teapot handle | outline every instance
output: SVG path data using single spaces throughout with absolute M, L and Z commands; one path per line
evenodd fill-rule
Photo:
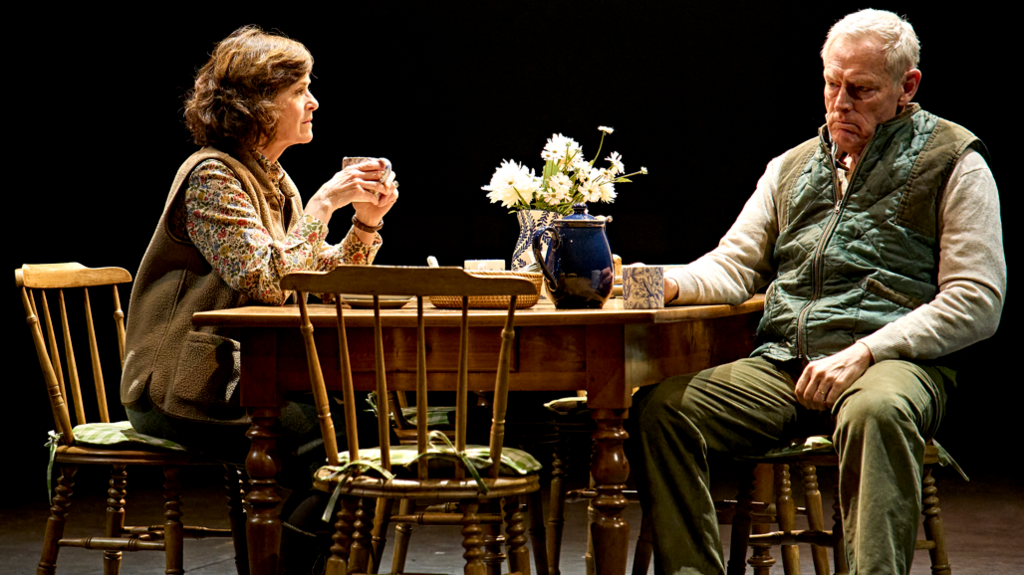
M 548 268 L 541 252 L 541 244 L 542 238 L 545 233 L 550 233 L 552 237 L 552 243 L 551 247 L 553 251 L 559 249 L 561 242 L 560 234 L 557 229 L 551 226 L 546 226 L 534 235 L 532 242 L 532 248 L 535 260 L 539 264 L 544 275 L 552 287 L 556 286 L 557 282 L 552 273 Z

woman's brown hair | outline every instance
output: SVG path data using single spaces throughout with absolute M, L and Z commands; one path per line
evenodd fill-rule
M 207 63 L 198 72 L 193 90 L 186 95 L 185 120 L 196 144 L 249 149 L 272 141 L 276 133 L 278 113 L 274 100 L 278 92 L 300 80 L 312 69 L 313 57 L 302 43 L 280 36 L 266 33 L 254 26 L 246 26 L 236 31 L 217 45 Z

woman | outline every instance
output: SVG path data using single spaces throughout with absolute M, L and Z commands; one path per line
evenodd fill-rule
M 129 309 L 121 397 L 133 426 L 141 432 L 167 438 L 230 461 L 241 462 L 249 448 L 244 433 L 250 421 L 238 400 L 239 345 L 228 330 L 206 328 L 195 332 L 190 320 L 194 312 L 256 304 L 282 305 L 289 296 L 278 287 L 281 277 L 294 270 L 330 270 L 342 263 L 370 264 L 383 241 L 377 231 L 398 197 L 396 185 L 379 181 L 386 164 L 378 160 L 368 161 L 339 171 L 304 204 L 278 160 L 286 148 L 313 140 L 312 118 L 319 105 L 309 90 L 313 58 L 301 43 L 246 26 L 220 42 L 198 76 L 186 102 L 185 121 L 200 149 L 181 165 L 172 184 L 162 216 L 136 276 Z M 281 455 L 310 452 L 320 435 L 313 406 L 289 401 L 282 409 Z M 353 227 L 338 246 L 324 242 L 334 212 L 350 204 L 354 207 Z M 309 477 L 294 477 L 295 483 L 309 482 Z M 292 464 L 303 476 L 307 470 Z

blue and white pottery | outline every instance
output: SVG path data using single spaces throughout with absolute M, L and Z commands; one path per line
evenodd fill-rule
M 664 268 L 660 266 L 652 266 L 635 265 L 623 267 L 623 297 L 625 309 L 656 309 L 664 307 Z
M 586 204 L 575 204 L 571 215 L 558 219 L 535 235 L 533 241 L 533 250 L 536 260 L 542 263 L 542 269 L 555 306 L 564 309 L 601 308 L 611 294 L 614 278 L 614 267 L 611 250 L 606 237 L 606 224 L 612 218 L 596 218 L 587 214 Z M 552 239 L 545 258 L 542 259 L 542 240 L 548 237 Z
M 562 215 L 557 212 L 542 210 L 519 210 L 516 215 L 520 226 L 520 234 L 514 250 L 511 266 L 512 271 L 519 271 L 529 266 L 532 262 L 529 255 L 533 239 L 537 232 L 547 226 Z M 545 253 L 550 243 L 550 237 L 543 237 L 543 249 Z

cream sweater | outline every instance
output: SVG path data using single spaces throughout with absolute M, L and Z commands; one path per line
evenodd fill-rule
M 998 326 L 1006 285 L 1006 274 L 997 188 L 992 174 L 981 154 L 969 151 L 963 155 L 953 171 L 939 205 L 939 237 L 938 294 L 934 299 L 861 340 L 869 347 L 876 361 L 901 357 L 923 359 L 939 357 L 991 336 Z M 771 260 L 779 232 L 773 199 L 783 155 L 772 160 L 737 219 L 715 249 L 686 267 L 667 271 L 666 276 L 678 282 L 679 292 L 672 304 L 741 303 L 773 279 L 774 271 Z

